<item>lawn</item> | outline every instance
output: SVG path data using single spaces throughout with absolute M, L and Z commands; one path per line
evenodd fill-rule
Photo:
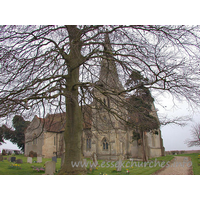
M 192 162 L 193 172 L 194 175 L 200 175 L 200 155 L 197 153 L 194 153 L 190 154 L 181 154 L 176 156 L 183 156 L 190 157 Z
M 155 159 L 152 159 L 152 165 L 150 165 L 147 162 L 145 167 L 142 162 L 134 161 L 132 162 L 128 160 L 124 161 L 123 162 L 122 170 L 119 172 L 116 171 L 116 162 L 106 162 L 102 160 L 98 160 L 98 164 L 100 165 L 95 168 L 96 169 L 91 169 L 91 168 L 88 163 L 87 171 L 88 169 L 88 175 L 141 175 L 148 175 L 152 174 L 158 170 L 162 168 L 161 167 L 158 162 L 164 162 L 166 163 L 174 158 L 173 157 L 172 155 L 168 155 L 164 157 L 159 157 Z M 44 171 L 37 171 L 41 169 L 41 168 L 44 169 L 44 166 L 45 162 L 49 161 L 52 159 L 44 158 L 42 159 L 43 163 L 36 163 L 37 158 L 33 158 L 33 164 L 27 163 L 27 157 L 24 157 L 24 155 L 15 155 L 16 159 L 20 159 L 24 160 L 22 164 L 17 164 L 7 161 L 9 160 L 5 160 L 2 162 L 0 162 L 0 175 L 40 175 L 44 174 Z M 56 171 L 59 171 L 61 164 L 61 160 L 59 157 L 57 160 L 56 167 Z M 91 160 L 87 159 L 88 162 L 91 162 Z M 3 156 L 6 157 L 12 157 L 10 156 Z
M 41 170 L 39 169 L 43 168 L 44 170 L 44 166 L 45 162 L 49 161 L 52 159 L 44 158 L 42 159 L 42 163 L 36 163 L 37 159 L 38 158 L 33 158 L 33 163 L 27 163 L 27 157 L 26 157 L 23 155 L 15 155 L 16 159 L 22 159 L 23 163 L 21 164 L 16 164 L 11 162 L 7 160 L 3 160 L 3 162 L 0 161 L 0 175 L 40 175 L 44 174 L 44 171 L 38 171 L 37 169 Z M 59 170 L 61 165 L 61 160 L 59 157 L 57 160 L 56 166 L 56 170 Z M 6 157 L 13 157 L 11 156 L 3 156 Z
M 172 160 L 174 156 L 170 155 L 166 155 L 168 156 L 160 157 L 149 160 L 149 162 L 152 161 L 152 164 L 146 163 L 145 165 L 147 166 L 144 166 L 143 162 L 135 161 L 132 162 L 128 160 L 124 161 L 122 169 L 120 172 L 117 172 L 117 168 L 113 166 L 115 166 L 116 162 L 113 162 L 113 165 L 102 160 L 98 160 L 99 167 L 98 165 L 95 170 L 91 170 L 88 166 L 88 174 L 91 175 L 148 175 L 152 174 L 158 170 L 162 168 L 161 163 L 164 162 L 163 165 L 167 163 L 168 161 Z M 105 165 L 104 163 L 102 162 L 105 162 Z

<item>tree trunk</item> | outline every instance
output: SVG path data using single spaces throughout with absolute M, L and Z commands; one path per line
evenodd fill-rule
M 86 168 L 80 166 L 76 167 L 75 165 L 73 168 L 73 164 L 77 164 L 82 161 L 83 157 L 82 150 L 81 145 L 82 147 L 81 137 L 82 139 L 83 126 L 83 122 L 81 108 L 78 102 L 78 88 L 77 84 L 79 84 L 79 67 L 83 60 L 81 53 L 81 43 L 79 35 L 79 30 L 74 26 L 67 26 L 69 34 L 70 42 L 70 52 L 66 58 L 66 62 L 68 66 L 68 74 L 66 80 L 66 87 L 65 91 L 66 103 L 66 126 L 64 134 L 65 148 L 65 160 L 61 170 L 59 174 L 86 174 Z

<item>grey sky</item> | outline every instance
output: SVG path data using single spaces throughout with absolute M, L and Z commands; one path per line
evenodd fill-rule
M 165 150 L 169 151 L 170 150 L 200 150 L 200 147 L 188 147 L 185 143 L 185 142 L 188 138 L 192 139 L 191 130 L 193 125 L 200 122 L 199 120 L 200 118 L 200 111 L 197 106 L 192 108 L 192 107 L 188 105 L 189 104 L 184 101 L 183 102 L 179 102 L 176 100 L 172 101 L 174 100 L 168 95 L 166 95 L 165 98 L 159 98 L 162 100 L 160 100 L 162 104 L 164 107 L 163 107 L 158 104 L 156 104 L 156 108 L 158 108 L 158 114 L 161 119 L 161 115 L 166 115 L 170 118 L 186 116 L 190 116 L 192 119 L 192 121 L 188 121 L 186 126 L 181 127 L 177 125 L 171 124 L 164 126 L 161 127 L 161 132 L 164 144 Z

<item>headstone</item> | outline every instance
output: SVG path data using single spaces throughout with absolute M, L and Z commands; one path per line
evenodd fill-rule
M 96 152 L 95 154 L 94 152 L 93 157 L 93 162 L 97 165 L 98 164 Z
M 117 166 L 117 167 L 116 171 L 120 172 L 121 170 L 122 162 L 118 161 Z
M 42 157 L 37 157 L 37 163 L 42 163 Z
M 56 164 L 57 162 L 57 157 L 55 155 L 53 158 L 52 156 L 52 162 L 53 160 Z
M 16 162 L 18 164 L 22 164 L 23 163 L 22 159 L 17 159 Z
M 10 162 L 11 160 L 11 156 L 10 158 L 9 156 L 7 160 Z
M 93 164 L 92 165 L 92 169 L 96 169 L 96 168 L 98 165 L 97 157 L 96 153 L 93 153 L 92 158 Z
M 7 157 L 4 157 L 4 160 L 7 160 Z
M 117 167 L 116 171 L 120 172 L 122 167 L 122 163 L 123 157 L 124 156 L 120 155 L 119 158 L 117 165 Z
M 16 161 L 16 157 L 11 157 L 11 162 L 15 162 Z
M 3 161 L 3 157 L 4 156 L 0 155 L 0 161 Z
M 45 164 L 45 174 L 48 175 L 53 175 L 55 172 L 56 166 L 56 162 L 54 161 L 47 161 Z
M 32 157 L 27 157 L 27 163 L 32 163 Z

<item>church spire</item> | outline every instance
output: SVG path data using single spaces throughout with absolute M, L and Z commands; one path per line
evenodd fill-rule
M 108 33 L 105 33 L 104 40 L 105 41 L 104 45 L 104 49 L 103 58 L 101 64 L 100 75 L 99 80 L 98 82 L 104 86 L 106 88 L 110 90 L 114 90 L 118 91 L 123 90 L 123 87 L 120 81 L 119 82 L 119 77 L 118 75 L 116 66 L 113 55 L 112 54 L 112 48 L 109 37 Z

